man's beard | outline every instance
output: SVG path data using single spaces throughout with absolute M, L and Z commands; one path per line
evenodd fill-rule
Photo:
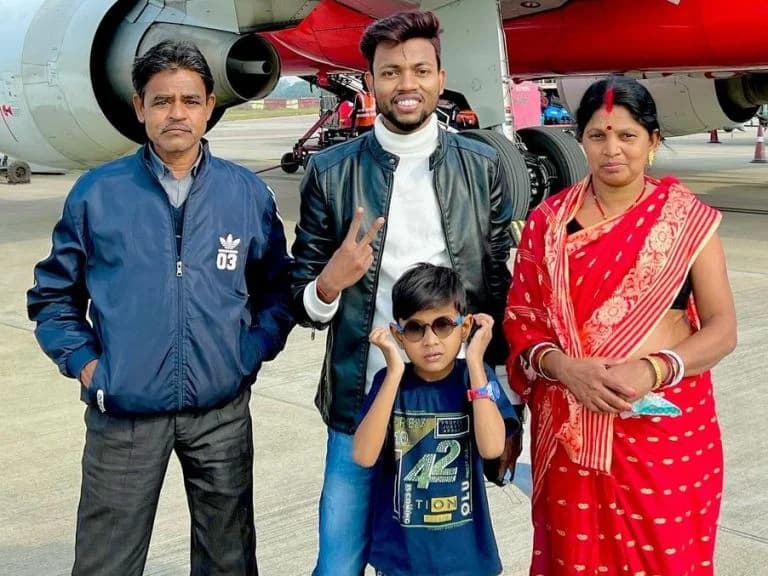
M 380 112 L 392 126 L 404 133 L 409 133 L 417 130 L 422 127 L 427 119 L 434 113 L 434 109 L 430 111 L 423 111 L 417 120 L 412 122 L 404 122 L 398 119 L 392 109 L 380 110 Z

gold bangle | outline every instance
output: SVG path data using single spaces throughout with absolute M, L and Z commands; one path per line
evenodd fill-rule
M 664 378 L 662 373 L 663 382 L 661 386 L 667 386 L 673 381 L 675 374 L 674 366 L 670 358 L 665 355 L 658 353 L 654 353 L 649 355 L 649 357 L 657 359 L 662 369 L 663 374 L 665 367 L 667 371 L 667 376 L 668 377 Z
M 655 391 L 661 387 L 663 383 L 663 376 L 661 366 L 659 360 L 651 356 L 646 356 L 641 359 L 647 361 L 652 366 L 655 376 L 655 381 L 651 388 L 651 391 Z
M 527 364 L 532 367 L 539 351 L 549 347 L 555 346 L 552 342 L 544 341 L 536 344 L 530 347 L 527 352 Z
M 544 370 L 542 365 L 544 357 L 548 354 L 552 352 L 560 350 L 557 346 L 554 345 L 545 349 L 538 354 L 536 370 L 540 376 L 546 380 L 555 381 L 556 379 L 547 374 Z

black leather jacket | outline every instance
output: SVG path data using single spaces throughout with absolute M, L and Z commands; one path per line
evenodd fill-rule
M 507 179 L 500 175 L 498 155 L 494 149 L 474 140 L 440 130 L 438 145 L 430 160 L 448 253 L 453 267 L 461 275 L 467 290 L 469 312 L 485 312 L 494 316 L 496 333 L 485 360 L 494 365 L 505 363 L 507 349 L 501 328 L 510 275 L 506 264 L 510 253 L 512 206 Z M 356 207 L 361 206 L 365 209 L 361 230 L 367 230 L 377 216 L 388 214 L 397 156 L 384 150 L 372 132 L 314 155 L 311 159 L 301 186 L 301 206 L 292 253 L 296 261 L 291 286 L 298 322 L 304 326 L 325 328 L 308 317 L 303 304 L 303 292 L 306 285 L 316 278 L 345 237 Z M 362 279 L 342 292 L 339 309 L 331 323 L 318 391 L 315 401 L 326 424 L 343 432 L 353 433 L 365 392 L 366 368 L 381 258 L 381 250 L 387 231 L 386 224 L 373 243 L 374 263 Z

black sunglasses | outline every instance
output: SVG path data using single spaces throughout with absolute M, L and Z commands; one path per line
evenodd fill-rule
M 418 342 L 422 340 L 428 326 L 436 336 L 441 339 L 447 338 L 453 331 L 458 326 L 464 322 L 464 316 L 458 315 L 455 320 L 447 316 L 438 317 L 431 323 L 423 323 L 416 320 L 410 320 L 402 327 L 398 322 L 395 326 L 398 332 L 411 342 Z

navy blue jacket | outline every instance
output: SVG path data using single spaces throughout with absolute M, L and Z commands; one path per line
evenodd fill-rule
M 287 253 L 283 227 L 271 189 L 247 169 L 211 156 L 204 144 L 203 157 L 185 205 L 181 255 L 177 253 L 171 204 L 151 168 L 146 146 L 134 155 L 113 161 L 81 176 L 67 197 L 62 217 L 54 229 L 51 255 L 35 267 L 35 285 L 28 293 L 28 314 L 37 324 L 35 334 L 40 345 L 66 376 L 77 377 L 89 360 L 100 359 L 89 388 L 83 390 L 83 399 L 107 412 L 121 414 L 150 414 L 203 410 L 226 403 L 254 381 L 262 362 L 273 358 L 283 347 L 293 323 L 290 307 L 289 276 L 292 262 Z

